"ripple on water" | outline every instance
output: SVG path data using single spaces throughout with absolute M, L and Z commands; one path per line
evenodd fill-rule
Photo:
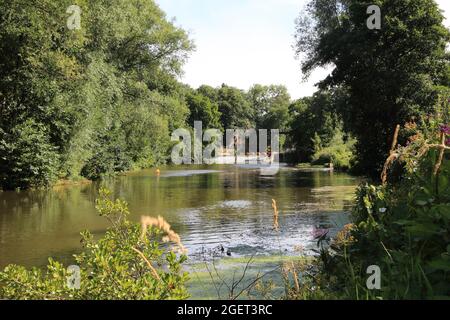
M 188 249 L 191 261 L 196 259 L 195 255 L 202 250 L 216 250 L 222 246 L 231 252 L 232 257 L 249 256 L 256 254 L 295 254 L 295 246 L 302 246 L 307 249 L 316 246 L 310 232 L 315 228 L 332 228 L 336 231 L 345 221 L 345 212 L 351 203 L 355 185 L 346 174 L 306 173 L 282 168 L 276 177 L 262 177 L 257 170 L 232 167 L 198 167 L 196 171 L 189 168 L 162 168 L 160 180 L 156 178 L 153 170 L 138 172 L 105 182 L 106 186 L 128 202 L 134 218 L 137 222 L 141 214 L 154 213 L 165 217 L 181 237 Z M 87 229 L 101 235 L 107 226 L 106 222 L 96 214 L 94 200 L 98 196 L 97 185 L 93 185 L 75 187 L 57 192 L 27 192 L 15 193 L 3 192 L 0 196 L 2 222 L 0 226 L 0 265 L 15 263 L 29 266 L 46 264 L 48 256 L 58 258 L 69 255 L 80 248 L 78 232 Z M 280 214 L 279 219 L 280 228 L 278 232 L 273 229 L 273 212 L 271 205 L 271 198 L 277 199 Z
M 228 201 L 224 201 L 218 204 L 217 207 L 224 208 L 237 209 L 241 209 L 248 208 L 252 206 L 252 201 L 244 200 L 226 200 Z

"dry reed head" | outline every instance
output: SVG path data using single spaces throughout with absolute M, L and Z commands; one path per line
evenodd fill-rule
M 444 159 L 444 155 L 446 147 L 446 140 L 445 142 L 446 134 L 443 132 L 441 132 L 440 141 L 441 143 L 438 148 L 439 150 L 439 154 L 438 159 L 435 165 L 433 172 L 434 176 L 435 176 L 439 173 L 442 163 Z
M 395 152 L 397 146 L 398 138 L 401 126 L 397 125 L 395 129 L 394 135 L 390 151 L 389 156 L 384 165 L 383 170 L 381 175 L 381 179 L 383 184 L 386 184 L 387 180 L 388 171 L 391 165 L 394 161 L 398 159 L 399 155 L 399 154 Z
M 338 232 L 334 241 L 335 244 L 340 245 L 348 245 L 355 242 L 356 240 L 351 234 L 352 231 L 356 229 L 356 228 L 355 224 L 348 224 L 344 226 L 342 230 Z
M 144 239 L 146 236 L 148 226 L 149 227 L 155 227 L 162 231 L 166 233 L 166 236 L 162 237 L 164 242 L 171 242 L 176 244 L 175 249 L 179 252 L 184 254 L 187 253 L 187 250 L 182 243 L 180 237 L 177 233 L 172 230 L 170 225 L 163 217 L 159 216 L 156 218 L 148 216 L 141 216 L 142 233 L 141 237 Z
M 285 280 L 285 281 L 289 281 L 291 275 L 294 282 L 294 288 L 290 289 L 296 294 L 300 293 L 301 291 L 301 284 L 300 286 L 301 275 L 306 269 L 308 265 L 306 262 L 302 261 L 286 261 L 288 262 L 283 262 L 281 269 L 282 271 L 282 275 Z
M 274 211 L 274 227 L 277 231 L 279 229 L 279 225 L 278 220 L 279 213 L 277 208 L 277 204 L 275 199 L 272 199 L 272 207 Z
M 388 176 L 388 171 L 393 163 L 399 158 L 399 154 L 397 153 L 391 153 L 389 157 L 387 159 L 384 165 L 381 176 L 381 180 L 383 185 L 386 184 Z
M 422 146 L 415 155 L 415 158 L 419 159 L 423 157 L 431 148 L 438 149 L 439 153 L 433 171 L 433 175 L 437 176 L 440 171 L 444 158 L 444 154 L 446 150 L 450 150 L 450 147 L 446 147 L 446 135 L 445 131 L 441 127 L 440 140 L 439 144 L 429 144 L 427 140 L 424 141 Z M 387 159 L 384 165 L 383 170 L 381 174 L 381 178 L 383 185 L 387 183 L 388 171 L 394 161 L 398 160 L 402 160 L 403 155 L 402 152 L 395 152 L 395 148 L 397 144 L 400 127 L 401 126 L 397 125 L 394 135 L 389 157 Z M 408 139 L 412 142 L 423 139 L 423 136 L 420 132 Z M 405 129 L 416 129 L 416 125 L 411 123 L 405 125 Z M 444 127 L 448 128 L 447 126 Z

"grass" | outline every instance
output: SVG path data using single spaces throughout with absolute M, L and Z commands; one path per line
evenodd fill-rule
M 230 289 L 235 285 L 234 292 L 245 291 L 237 299 L 258 299 L 262 298 L 261 293 L 257 291 L 259 286 L 270 283 L 271 289 L 271 294 L 273 298 L 282 298 L 285 288 L 282 275 L 280 271 L 282 266 L 287 263 L 304 260 L 309 258 L 294 256 L 270 255 L 260 255 L 262 256 L 246 257 L 225 257 L 217 261 L 213 261 L 191 264 L 187 268 L 190 274 L 190 280 L 187 284 L 192 299 L 212 300 L 213 299 L 229 299 Z M 250 285 L 249 290 L 243 290 Z M 242 281 L 237 283 L 242 277 Z M 255 281 L 260 277 L 260 281 Z M 251 282 L 255 282 L 253 286 Z

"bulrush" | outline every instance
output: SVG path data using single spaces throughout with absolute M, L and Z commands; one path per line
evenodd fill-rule
M 162 237 L 164 242 L 171 242 L 176 244 L 175 250 L 183 254 L 188 252 L 187 250 L 181 242 L 181 238 L 177 233 L 172 230 L 170 225 L 163 217 L 159 216 L 156 218 L 148 216 L 141 216 L 142 233 L 141 237 L 144 238 L 146 235 L 148 227 L 155 227 L 166 233 L 166 236 Z
M 279 226 L 278 219 L 279 213 L 277 208 L 277 204 L 275 199 L 272 199 L 272 207 L 274 211 L 274 227 L 278 232 Z

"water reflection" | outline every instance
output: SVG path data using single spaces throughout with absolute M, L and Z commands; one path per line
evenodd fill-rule
M 345 174 L 318 172 L 304 172 L 290 168 L 282 168 L 276 177 L 259 176 L 259 170 L 232 166 L 190 167 L 161 168 L 161 175 L 157 176 L 152 170 L 133 173 L 102 182 L 107 187 L 113 190 L 116 197 L 124 198 L 129 203 L 132 220 L 138 221 L 141 215 L 163 215 L 180 234 L 188 250 L 192 261 L 204 258 L 205 254 L 221 245 L 228 249 L 234 257 L 257 253 L 274 253 L 295 254 L 294 246 L 301 245 L 306 248 L 312 248 L 311 230 L 315 227 L 335 227 L 346 223 L 348 210 L 357 180 Z M 94 203 L 98 193 L 99 183 L 88 185 L 65 187 L 49 191 L 0 192 L 0 268 L 11 263 L 27 265 L 44 265 L 50 255 L 67 263 L 72 262 L 72 254 L 80 250 L 80 231 L 88 229 L 95 234 L 103 234 L 108 222 L 96 215 Z M 275 233 L 272 226 L 272 216 L 271 199 L 277 199 L 280 215 L 279 219 L 280 231 Z

